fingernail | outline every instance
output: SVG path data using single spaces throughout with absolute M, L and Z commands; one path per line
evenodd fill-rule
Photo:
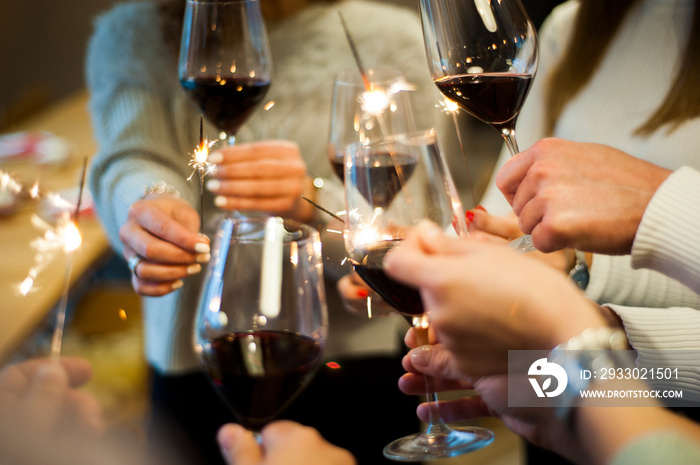
M 196 262 L 201 263 L 206 263 L 210 261 L 211 255 L 208 253 L 204 254 L 198 254 L 196 257 Z
M 432 348 L 429 346 L 421 346 L 410 351 L 410 359 L 412 364 L 417 367 L 425 367 L 429 366 L 431 360 L 432 354 Z
M 184 284 L 185 283 L 181 280 L 177 280 L 179 281 L 175 281 L 172 285 L 172 289 L 175 290 L 181 288 Z
M 221 183 L 219 180 L 215 179 L 211 179 L 206 182 L 206 189 L 211 192 L 217 192 L 219 191 L 221 187 Z
M 475 208 L 475 209 L 485 212 L 487 212 L 487 210 L 481 205 L 477 205 Z
M 475 213 L 471 210 L 467 210 L 465 213 L 465 217 L 468 224 L 474 221 Z
M 58 364 L 53 362 L 49 362 L 38 367 L 36 373 L 37 379 L 44 381 L 57 381 L 65 378 L 66 376 L 64 371 Z
M 222 207 L 226 206 L 227 202 L 227 201 L 226 197 L 222 196 L 216 196 L 214 200 L 214 204 L 218 207 Z
M 202 254 L 206 254 L 210 253 L 210 248 L 209 244 L 205 243 L 197 243 L 195 246 L 195 251 Z
M 211 153 L 210 153 L 207 159 L 208 162 L 216 164 L 221 163 L 223 160 L 223 154 L 219 151 L 215 151 Z
M 197 264 L 195 264 L 188 266 L 187 271 L 188 275 L 192 275 L 200 272 L 202 268 L 201 265 Z
M 360 298 L 367 298 L 369 295 L 369 291 L 365 289 L 358 289 L 357 292 L 357 296 Z

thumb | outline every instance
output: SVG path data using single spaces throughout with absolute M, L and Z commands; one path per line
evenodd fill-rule
M 429 376 L 441 379 L 462 379 L 463 375 L 456 369 L 453 360 L 452 354 L 439 343 L 434 345 L 426 345 L 410 350 L 409 355 L 411 364 L 415 370 Z
M 253 434 L 246 430 L 240 425 L 230 423 L 225 425 L 220 428 L 217 434 L 217 440 L 222 454 L 228 465 L 251 465 L 258 464 L 262 459 L 262 451 Z
M 25 396 L 21 401 L 24 413 L 24 419 L 28 424 L 48 431 L 52 429 L 60 417 L 66 395 L 69 389 L 69 380 L 65 371 L 59 363 L 48 362 L 38 367 L 31 381 Z

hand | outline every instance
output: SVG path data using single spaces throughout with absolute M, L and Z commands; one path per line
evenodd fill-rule
M 531 350 L 549 349 L 590 327 L 605 326 L 605 321 L 596 305 L 588 301 L 568 278 L 543 264 L 500 246 L 464 239 L 447 238 L 436 226 L 422 223 L 418 228 L 410 232 L 401 243 L 387 254 L 384 261 L 385 272 L 394 279 L 419 289 L 432 326 L 440 342 L 455 355 L 459 371 L 474 377 L 507 372 L 507 349 Z
M 629 254 L 640 221 L 651 197 L 671 172 L 604 145 L 572 142 L 559 139 L 543 139 L 506 162 L 496 177 L 496 184 L 513 208 L 522 230 L 532 235 L 534 245 L 544 253 L 568 247 L 586 251 L 608 254 Z
M 355 461 L 350 453 L 325 441 L 315 429 L 289 421 L 276 421 L 265 427 L 262 432 L 262 444 L 258 444 L 252 434 L 239 425 L 233 424 L 224 425 L 219 431 L 217 439 L 224 457 L 229 465 L 354 465 Z
M 150 296 L 161 296 L 169 293 L 183 285 L 182 278 L 200 272 L 202 268 L 200 264 L 209 260 L 209 239 L 198 234 L 200 220 L 196 210 L 184 200 L 166 195 L 155 195 L 138 201 L 131 205 L 126 223 L 120 228 L 119 236 L 124 246 L 123 256 L 128 260 L 135 256 L 144 258 L 132 271 L 132 285 L 137 293 Z
M 218 207 L 228 210 L 251 211 L 261 211 L 274 215 L 293 218 L 305 222 L 311 221 L 315 213 L 312 206 L 300 198 L 302 194 L 309 196 L 312 189 L 311 181 L 306 172 L 306 167 L 297 144 L 292 142 L 273 140 L 228 146 L 211 154 L 209 160 L 217 165 L 206 184 L 206 189 L 215 194 L 215 203 Z
M 0 463 L 6 464 L 23 463 L 75 463 L 76 456 L 55 457 L 75 446 L 79 448 L 81 443 L 93 441 L 102 434 L 103 428 L 100 406 L 94 397 L 76 389 L 89 381 L 91 373 L 90 365 L 83 359 L 62 357 L 58 363 L 45 359 L 35 359 L 7 366 L 0 373 Z
M 337 288 L 346 309 L 351 313 L 362 315 L 368 315 L 368 304 L 367 299 L 371 296 L 371 317 L 391 314 L 395 309 L 388 304 L 366 284 L 354 270 L 337 280 Z
M 453 355 L 440 344 L 417 347 L 413 331 L 409 330 L 406 337 L 406 343 L 413 348 L 404 358 L 403 365 L 407 372 L 399 381 L 400 390 L 409 395 L 419 395 L 424 393 L 425 387 L 424 375 L 432 377 L 437 391 L 465 390 L 472 389 L 477 392 L 477 396 L 463 397 L 448 401 L 439 401 L 440 416 L 447 422 L 463 421 L 488 416 L 500 418 L 508 428 L 528 441 L 558 453 L 570 459 L 580 460 L 582 451 L 569 428 L 556 417 L 554 408 L 516 408 L 508 407 L 508 375 L 493 375 L 474 379 L 464 376 L 457 368 Z M 429 405 L 423 402 L 417 409 L 418 416 L 424 421 L 429 421 Z

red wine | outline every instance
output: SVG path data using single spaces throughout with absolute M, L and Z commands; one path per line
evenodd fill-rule
M 344 154 L 340 153 L 341 154 L 336 154 L 336 156 L 330 159 L 331 165 L 336 175 L 344 182 L 345 177 L 345 173 Z
M 225 132 L 230 136 L 235 135 L 239 128 L 250 117 L 256 106 L 265 96 L 270 86 L 270 82 L 258 79 L 231 77 L 219 79 L 209 76 L 181 80 L 181 84 L 188 94 L 199 106 L 207 119 L 219 129 Z
M 416 157 L 394 153 L 383 152 L 372 154 L 370 163 L 363 166 L 358 165 L 354 172 L 353 185 L 373 207 L 387 208 L 405 183 L 409 180 L 415 169 L 417 162 Z M 335 167 L 337 173 L 343 167 L 342 163 L 340 168 Z
M 469 74 L 443 77 L 435 82 L 440 91 L 446 96 L 454 101 L 463 109 L 482 121 L 497 127 L 511 123 L 519 113 L 529 90 L 532 80 L 532 74 L 494 73 L 486 74 Z
M 388 277 L 383 270 L 383 259 L 386 254 L 397 241 L 392 242 L 387 242 L 370 250 L 360 262 L 353 261 L 354 269 L 363 280 L 389 304 L 402 314 L 412 316 L 420 315 L 424 313 L 424 309 L 421 297 L 418 290 L 398 282 Z
M 204 358 L 210 377 L 217 389 L 238 416 L 239 420 L 244 427 L 256 431 L 261 428 L 287 406 L 310 380 L 322 362 L 322 347 L 318 342 L 306 336 L 296 333 L 280 331 L 258 331 L 250 332 L 231 333 L 214 339 L 211 344 L 211 350 L 206 352 Z

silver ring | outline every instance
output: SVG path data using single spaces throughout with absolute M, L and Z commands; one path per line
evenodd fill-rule
M 138 278 L 139 276 L 137 272 L 137 268 L 144 260 L 145 259 L 137 254 L 134 254 L 128 261 L 128 267 L 133 274 Z

